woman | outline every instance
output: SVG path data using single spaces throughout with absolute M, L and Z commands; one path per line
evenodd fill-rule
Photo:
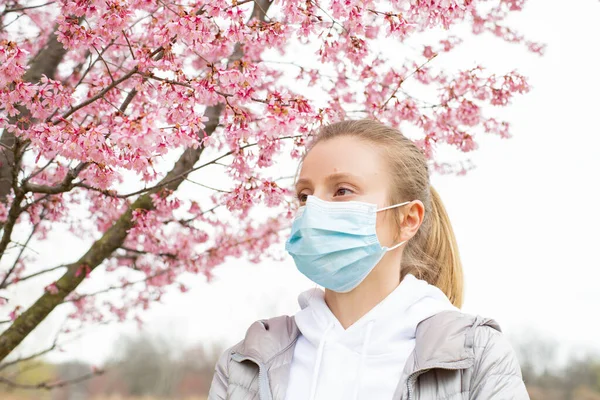
M 529 399 L 515 354 L 494 320 L 462 313 L 463 283 L 462 268 L 454 234 L 440 198 L 430 185 L 426 157 L 413 142 L 394 129 L 372 120 L 341 122 L 324 127 L 314 139 L 303 159 L 296 186 L 300 207 L 286 245 L 299 270 L 325 290 L 311 289 L 298 296 L 301 309 L 294 317 L 284 316 L 255 322 L 247 331 L 245 339 L 223 353 L 217 365 L 208 399 L 252 400 L 421 399 Z

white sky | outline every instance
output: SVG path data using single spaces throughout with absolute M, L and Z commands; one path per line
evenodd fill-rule
M 447 208 L 457 237 L 466 277 L 466 299 L 463 311 L 495 318 L 512 339 L 534 334 L 558 340 L 564 349 L 600 348 L 600 283 L 600 263 L 597 250 L 600 245 L 600 131 L 598 120 L 600 113 L 600 88 L 598 47 L 600 4 L 597 0 L 576 0 L 567 5 L 557 0 L 529 0 L 522 14 L 512 19 L 512 25 L 531 39 L 548 43 L 546 55 L 539 57 L 528 53 L 518 45 L 508 45 L 488 36 L 467 41 L 450 55 L 437 57 L 436 63 L 467 68 L 478 63 L 499 72 L 514 69 L 529 77 L 533 90 L 515 100 L 504 115 L 512 124 L 513 139 L 486 138 L 471 158 L 476 168 L 463 177 L 434 175 L 432 180 Z M 313 285 L 296 270 L 290 257 L 284 262 L 266 262 L 258 266 L 239 259 L 215 269 L 216 280 L 208 285 L 200 278 L 193 278 L 191 292 L 169 294 L 163 301 L 145 314 L 148 330 L 182 345 L 219 340 L 227 346 L 241 339 L 247 327 L 256 319 L 297 312 L 296 295 Z M 132 324 L 90 328 L 82 339 L 65 347 L 65 352 L 52 355 L 53 360 L 78 358 L 97 363 L 108 357 L 115 339 L 124 333 L 136 333 Z M 23 353 L 46 343 L 61 319 L 60 313 L 55 313 L 24 342 Z M 59 254 L 71 261 L 73 244 L 59 244 Z M 58 249 L 55 243 L 43 245 L 38 251 Z

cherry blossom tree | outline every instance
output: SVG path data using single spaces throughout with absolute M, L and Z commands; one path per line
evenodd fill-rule
M 516 71 L 494 74 L 479 66 L 450 71 L 435 56 L 452 51 L 464 40 L 465 25 L 468 35 L 488 35 L 490 41 L 505 40 L 541 54 L 544 46 L 528 40 L 508 25 L 506 18 L 524 8 L 523 0 L 38 0 L 5 0 L 0 7 L 0 313 L 0 362 L 6 358 L 55 308 L 71 309 L 65 332 L 83 325 L 135 319 L 170 288 L 186 291 L 185 274 L 203 274 L 210 280 L 212 269 L 233 257 L 258 262 L 266 257 L 280 257 L 279 244 L 295 207 L 286 175 L 280 176 L 279 163 L 299 158 L 311 135 L 322 125 L 346 118 L 375 118 L 411 133 L 437 172 L 463 174 L 469 169 L 464 163 L 448 164 L 436 159 L 436 149 L 443 144 L 466 154 L 477 149 L 478 138 L 487 134 L 510 138 L 509 122 L 495 116 L 492 110 L 509 104 L 513 96 L 529 91 L 527 80 Z M 73 260 L 56 266 L 51 259 L 40 260 L 29 244 L 53 240 L 58 226 L 91 243 L 88 249 L 72 249 Z M 39 283 L 35 301 L 23 303 L 14 295 L 32 282 Z M 185 187 L 192 188 L 193 196 L 185 195 Z

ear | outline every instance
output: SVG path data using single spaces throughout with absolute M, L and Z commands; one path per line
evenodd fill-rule
M 419 228 L 423 222 L 425 208 L 423 203 L 419 200 L 415 200 L 406 205 L 399 210 L 400 230 L 400 241 L 408 240 L 416 235 Z

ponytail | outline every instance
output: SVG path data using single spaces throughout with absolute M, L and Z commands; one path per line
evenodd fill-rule
M 431 215 L 432 219 L 431 230 L 425 243 L 424 252 L 439 265 L 439 271 L 433 284 L 442 290 L 453 304 L 458 308 L 462 307 L 464 282 L 462 264 L 460 260 L 458 248 L 456 240 L 447 212 L 437 191 L 430 185 L 431 199 Z
M 425 201 L 426 207 L 424 220 L 418 232 L 408 242 L 403 255 L 401 273 L 401 279 L 409 273 L 438 287 L 456 307 L 461 308 L 463 301 L 463 295 L 464 283 L 462 265 L 455 236 L 447 213 L 439 195 L 433 187 L 429 185 L 429 201 Z
M 429 185 L 429 199 L 425 199 L 425 214 L 423 223 L 413 238 L 408 241 L 402 258 L 401 279 L 409 273 L 439 288 L 448 298 L 454 306 L 461 308 L 463 303 L 463 294 L 464 284 L 463 273 L 456 240 L 449 218 L 439 195 L 433 187 Z

